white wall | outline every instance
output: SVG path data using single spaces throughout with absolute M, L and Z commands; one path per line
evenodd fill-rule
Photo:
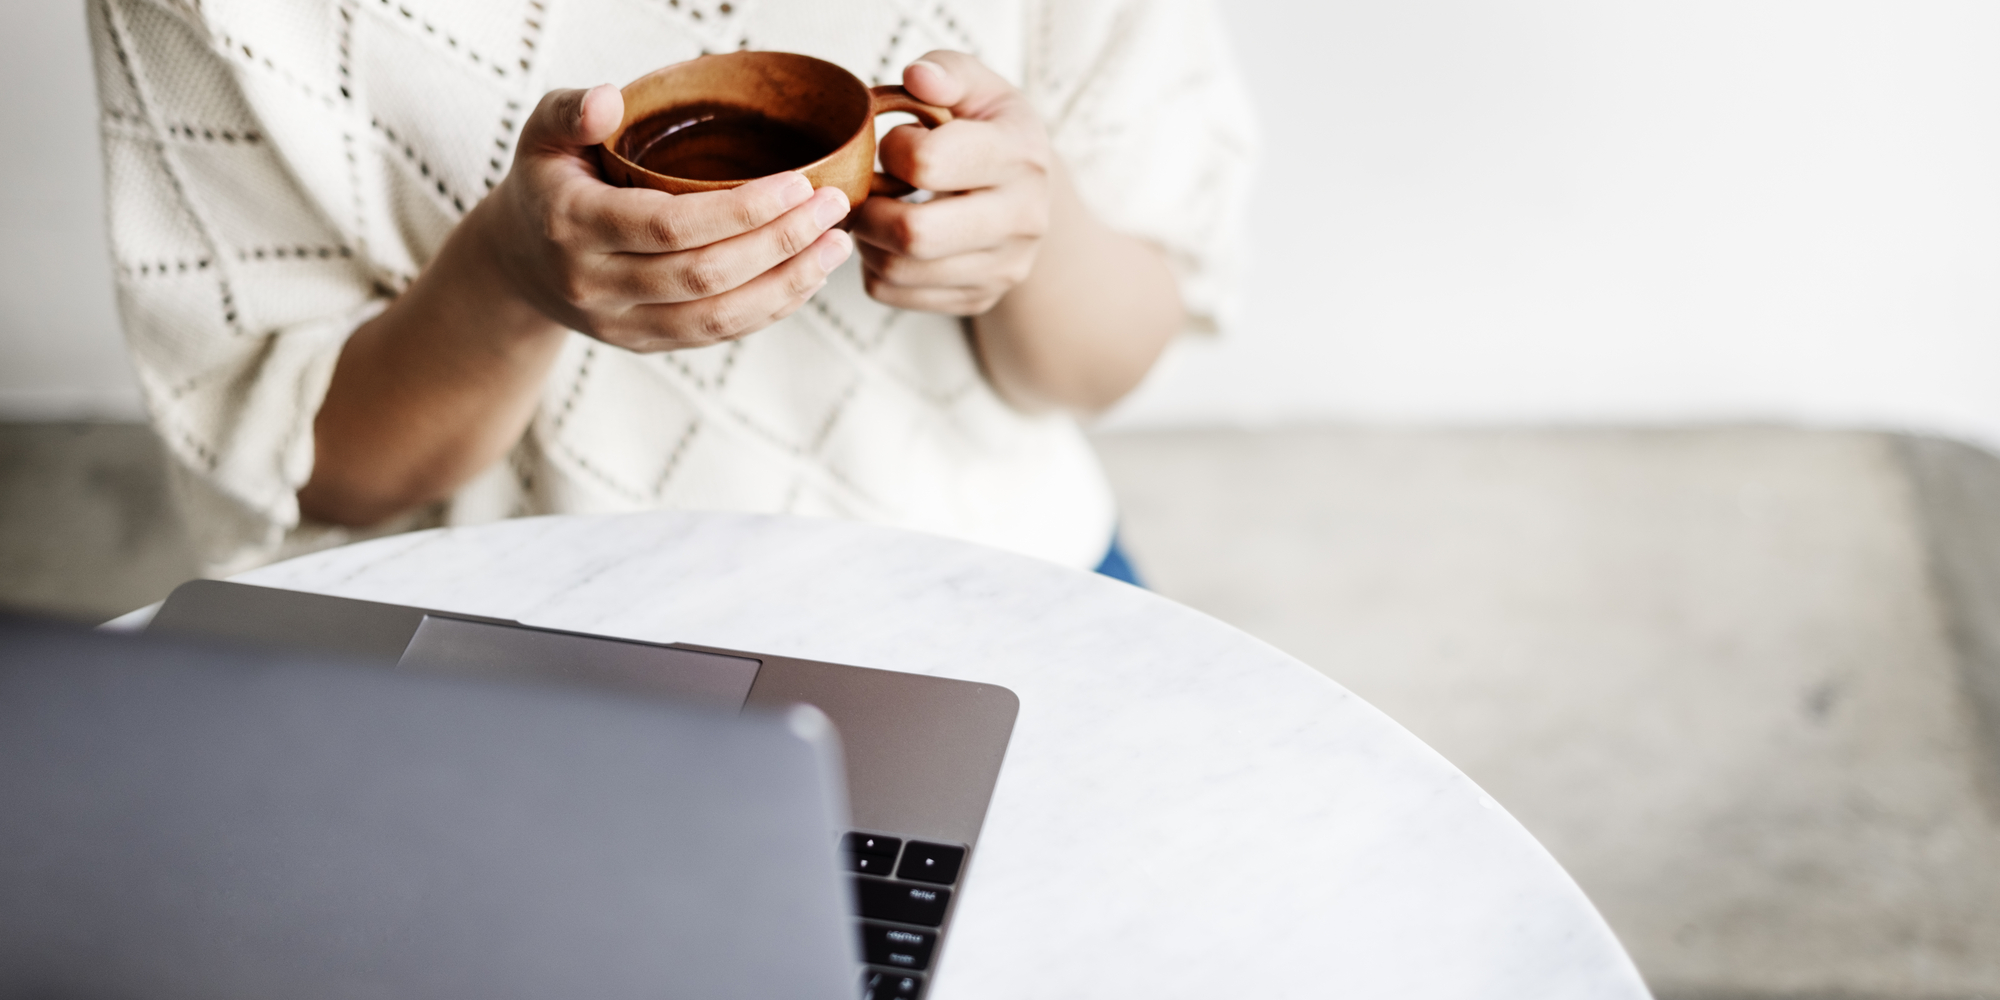
M 136 418 L 140 411 L 136 388 L 119 339 L 104 232 L 96 104 L 84 23 L 84 5 L 76 0 L 12 0 L 0 19 L 0 106 L 0 188 L 0 419 Z
M 1126 424 L 1336 419 L 1472 422 L 1689 422 L 1767 420 L 1925 429 L 2000 442 L 2000 6 L 1973 0 L 1508 0 L 1246 0 L 1222 0 L 1265 120 L 1268 156 L 1252 226 L 1261 254 L 1240 329 L 1228 340 L 1181 350 L 1116 418 Z M 0 110 L 12 143 L 0 152 L 0 417 L 133 409 L 104 274 L 92 103 L 78 3 L 12 3 L 0 39 L 0 79 L 17 98 Z
M 1119 417 L 1125 422 L 1262 421 L 1301 418 L 1488 422 L 1771 420 L 1926 428 L 2000 442 L 2000 4 L 1973 0 L 1410 0 L 1319 3 L 1256 0 L 1228 4 L 1252 88 L 1262 95 L 1268 157 L 1252 227 L 1262 254 L 1238 337 L 1173 359 Z

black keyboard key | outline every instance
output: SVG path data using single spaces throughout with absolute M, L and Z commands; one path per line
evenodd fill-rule
M 869 964 L 887 966 L 898 969 L 923 970 L 928 968 L 937 939 L 934 932 L 917 930 L 863 921 L 860 926 L 864 960 Z
M 899 838 L 854 832 L 844 836 L 842 847 L 847 853 L 883 856 L 893 859 L 903 843 Z
M 931 885 L 906 882 L 895 882 L 863 877 L 854 879 L 855 899 L 859 915 L 866 918 L 937 927 L 941 925 L 951 898 L 951 890 Z
M 858 854 L 850 854 L 848 858 L 850 870 L 867 874 L 888 876 L 893 866 L 894 858 L 874 855 Z
M 879 969 L 868 969 L 863 976 L 862 1000 L 920 1000 L 925 979 L 921 974 Z
M 965 848 L 911 840 L 896 873 L 899 878 L 912 879 L 941 884 L 951 884 L 956 881 L 965 856 Z
M 857 872 L 886 876 L 890 874 L 894 867 L 897 853 L 902 844 L 900 838 L 855 832 L 845 835 L 842 845 L 848 859 L 850 869 Z

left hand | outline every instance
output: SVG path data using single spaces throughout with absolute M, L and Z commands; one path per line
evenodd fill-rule
M 879 155 L 886 172 L 937 196 L 917 205 L 883 197 L 870 197 L 858 210 L 853 231 L 863 259 L 865 288 L 874 299 L 899 308 L 964 316 L 983 315 L 1029 276 L 1050 223 L 1053 155 L 1043 123 L 1021 92 L 970 55 L 939 49 L 906 67 L 902 83 L 917 99 L 951 109 L 955 120 L 933 130 L 906 124 L 890 131 L 879 143 Z

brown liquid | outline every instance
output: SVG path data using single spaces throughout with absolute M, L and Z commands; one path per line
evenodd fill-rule
M 629 128 L 619 143 L 619 152 L 629 161 L 655 173 L 687 179 L 715 181 L 751 179 L 805 166 L 832 152 L 838 146 L 809 131 L 743 107 L 715 104 L 695 104 L 672 109 L 650 117 Z

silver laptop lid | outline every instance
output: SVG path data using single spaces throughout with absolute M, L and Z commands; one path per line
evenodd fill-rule
M 0 621 L 0 995 L 244 998 L 479 997 L 850 997 L 857 965 L 835 853 L 844 803 L 831 730 L 816 711 L 735 716 L 557 687 L 470 682 L 283 656 Z
M 579 683 L 622 692 L 659 696 L 726 710 L 776 711 L 795 703 L 812 704 L 830 716 L 841 738 L 853 822 L 861 829 L 971 846 L 976 842 L 1020 705 L 1014 694 L 1001 686 L 738 650 L 642 642 L 529 627 L 508 620 L 220 581 L 185 582 L 170 595 L 146 629 L 148 635 L 184 635 L 336 654 L 388 666 L 460 675 Z

